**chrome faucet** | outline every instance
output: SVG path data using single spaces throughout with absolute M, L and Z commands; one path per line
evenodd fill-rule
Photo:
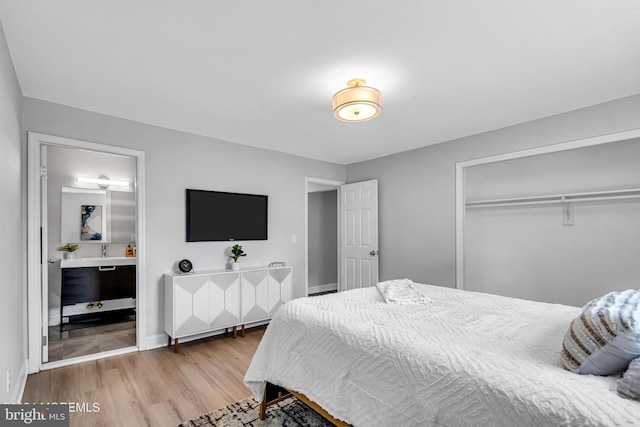
M 101 248 L 102 252 L 102 255 L 100 255 L 104 258 L 107 257 L 107 244 L 102 244 Z

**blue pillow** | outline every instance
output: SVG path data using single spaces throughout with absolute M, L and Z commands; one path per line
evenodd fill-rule
M 640 290 L 629 289 L 625 291 L 609 293 L 600 298 L 594 299 L 584 306 L 582 313 L 579 317 L 573 320 L 565 336 L 561 353 L 561 360 L 564 368 L 578 374 L 611 375 L 622 371 L 628 366 L 630 361 L 640 356 Z
M 640 400 L 640 358 L 635 358 L 629 365 L 622 377 L 617 382 L 617 390 L 620 395 L 627 398 L 638 400 Z

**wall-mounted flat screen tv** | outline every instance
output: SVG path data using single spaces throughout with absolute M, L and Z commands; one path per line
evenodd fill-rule
M 268 200 L 268 196 L 260 195 L 186 189 L 186 242 L 213 241 L 267 240 Z

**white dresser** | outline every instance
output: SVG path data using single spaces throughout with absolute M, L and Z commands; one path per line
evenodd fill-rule
M 171 338 L 175 340 L 174 349 L 177 353 L 179 338 L 224 329 L 233 328 L 235 336 L 237 326 L 241 326 L 244 334 L 244 325 L 270 319 L 278 307 L 292 299 L 292 266 L 268 267 L 246 268 L 238 271 L 222 270 L 201 271 L 183 274 L 173 273 L 164 275 L 165 297 L 165 316 L 164 329 L 169 337 L 167 345 L 171 345 Z

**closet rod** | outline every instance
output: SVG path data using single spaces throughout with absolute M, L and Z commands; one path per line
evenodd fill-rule
M 472 201 L 466 202 L 466 208 L 473 208 L 512 206 L 541 205 L 552 204 L 558 204 L 582 202 L 604 201 L 630 199 L 640 198 L 640 189 L 630 189 L 626 190 L 617 190 L 602 192 L 576 193 L 571 194 L 542 196 L 515 198 Z

